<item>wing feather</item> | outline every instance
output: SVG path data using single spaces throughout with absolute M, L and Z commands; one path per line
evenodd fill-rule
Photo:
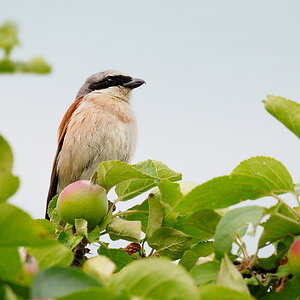
M 57 167 L 58 157 L 63 145 L 64 140 L 69 122 L 72 115 L 78 106 L 81 101 L 83 97 L 81 97 L 76 100 L 73 103 L 69 108 L 65 114 L 60 124 L 58 132 L 58 145 L 57 149 L 52 168 L 49 191 L 48 192 L 46 209 L 45 218 L 49 220 L 48 212 L 48 207 L 49 203 L 53 197 L 57 194 L 58 176 L 58 172 Z

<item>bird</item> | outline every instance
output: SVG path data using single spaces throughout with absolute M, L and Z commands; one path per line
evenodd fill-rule
M 45 218 L 49 220 L 47 209 L 50 201 L 53 197 L 61 192 L 69 184 L 78 180 L 89 180 L 97 170 L 101 162 L 111 160 L 119 160 L 125 162 L 129 162 L 135 150 L 137 137 L 137 128 L 135 116 L 131 109 L 130 102 L 131 91 L 145 83 L 142 79 L 132 77 L 126 74 L 111 70 L 107 70 L 89 76 L 79 90 L 75 99 L 64 115 L 58 130 L 58 145 L 52 168 L 50 183 L 48 194 Z

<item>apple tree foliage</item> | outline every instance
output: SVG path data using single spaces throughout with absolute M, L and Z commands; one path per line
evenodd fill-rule
M 113 203 L 103 222 L 89 231 L 85 220 L 77 219 L 74 227 L 59 219 L 56 208 L 57 196 L 51 200 L 48 210 L 51 220 L 33 219 L 24 211 L 7 201 L 19 188 L 19 179 L 13 172 L 13 154 L 9 145 L 2 136 L 0 142 L 0 299 L 32 299 L 46 298 L 63 300 L 72 299 L 250 299 L 297 299 L 300 294 L 300 281 L 294 277 L 287 263 L 287 254 L 292 243 L 300 234 L 300 208 L 288 205 L 281 195 L 288 194 L 299 204 L 300 186 L 294 183 L 288 171 L 283 164 L 274 158 L 262 156 L 252 157 L 236 166 L 230 174 L 221 176 L 200 184 L 181 182 L 182 175 L 158 161 L 150 159 L 133 165 L 118 161 L 106 161 L 100 164 L 96 180 L 106 191 L 115 190 L 115 199 L 110 199 Z M 264 103 L 266 110 L 300 138 L 300 104 L 277 96 L 268 96 Z M 262 231 L 254 254 L 250 255 L 244 240 L 255 233 L 258 229 Z M 265 198 L 265 202 L 275 198 L 278 202 L 269 208 L 256 205 L 233 206 L 244 201 Z M 260 257 L 260 250 L 272 244 L 274 250 L 268 258 Z M 128 202 L 129 209 L 122 211 L 118 210 L 119 201 Z M 123 239 L 124 248 L 113 247 L 112 242 Z M 129 205 L 134 198 L 137 205 Z M 77 266 L 73 264 L 76 259 L 80 260 Z M 89 254 L 87 249 L 94 249 Z
M 45 61 L 43 57 L 39 56 L 35 56 L 28 61 L 15 61 L 11 59 L 11 54 L 14 47 L 19 46 L 20 42 L 18 36 L 18 28 L 16 24 L 12 22 L 6 22 L 0 26 L 0 47 L 3 51 L 3 59 L 0 58 L 0 73 L 30 73 L 45 74 L 51 72 L 51 66 Z

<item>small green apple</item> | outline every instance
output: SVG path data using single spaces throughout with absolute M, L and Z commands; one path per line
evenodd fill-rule
M 296 279 L 300 280 L 300 238 L 298 238 L 291 246 L 289 250 L 288 257 L 288 261 L 289 267 L 291 271 L 295 278 L 298 278 Z
M 108 207 L 108 201 L 105 190 L 99 185 L 93 184 L 89 181 L 85 180 L 79 180 L 67 186 L 60 194 L 57 201 L 57 211 L 60 218 L 64 221 L 73 225 L 75 225 L 75 219 L 85 219 L 88 223 L 89 230 L 93 229 L 97 225 L 101 223 L 107 213 Z

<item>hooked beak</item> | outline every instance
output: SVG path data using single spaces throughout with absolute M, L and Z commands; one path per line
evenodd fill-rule
M 133 89 L 138 87 L 144 84 L 145 82 L 144 80 L 136 78 L 131 78 L 133 79 L 129 82 L 122 84 L 122 86 L 128 88 Z

